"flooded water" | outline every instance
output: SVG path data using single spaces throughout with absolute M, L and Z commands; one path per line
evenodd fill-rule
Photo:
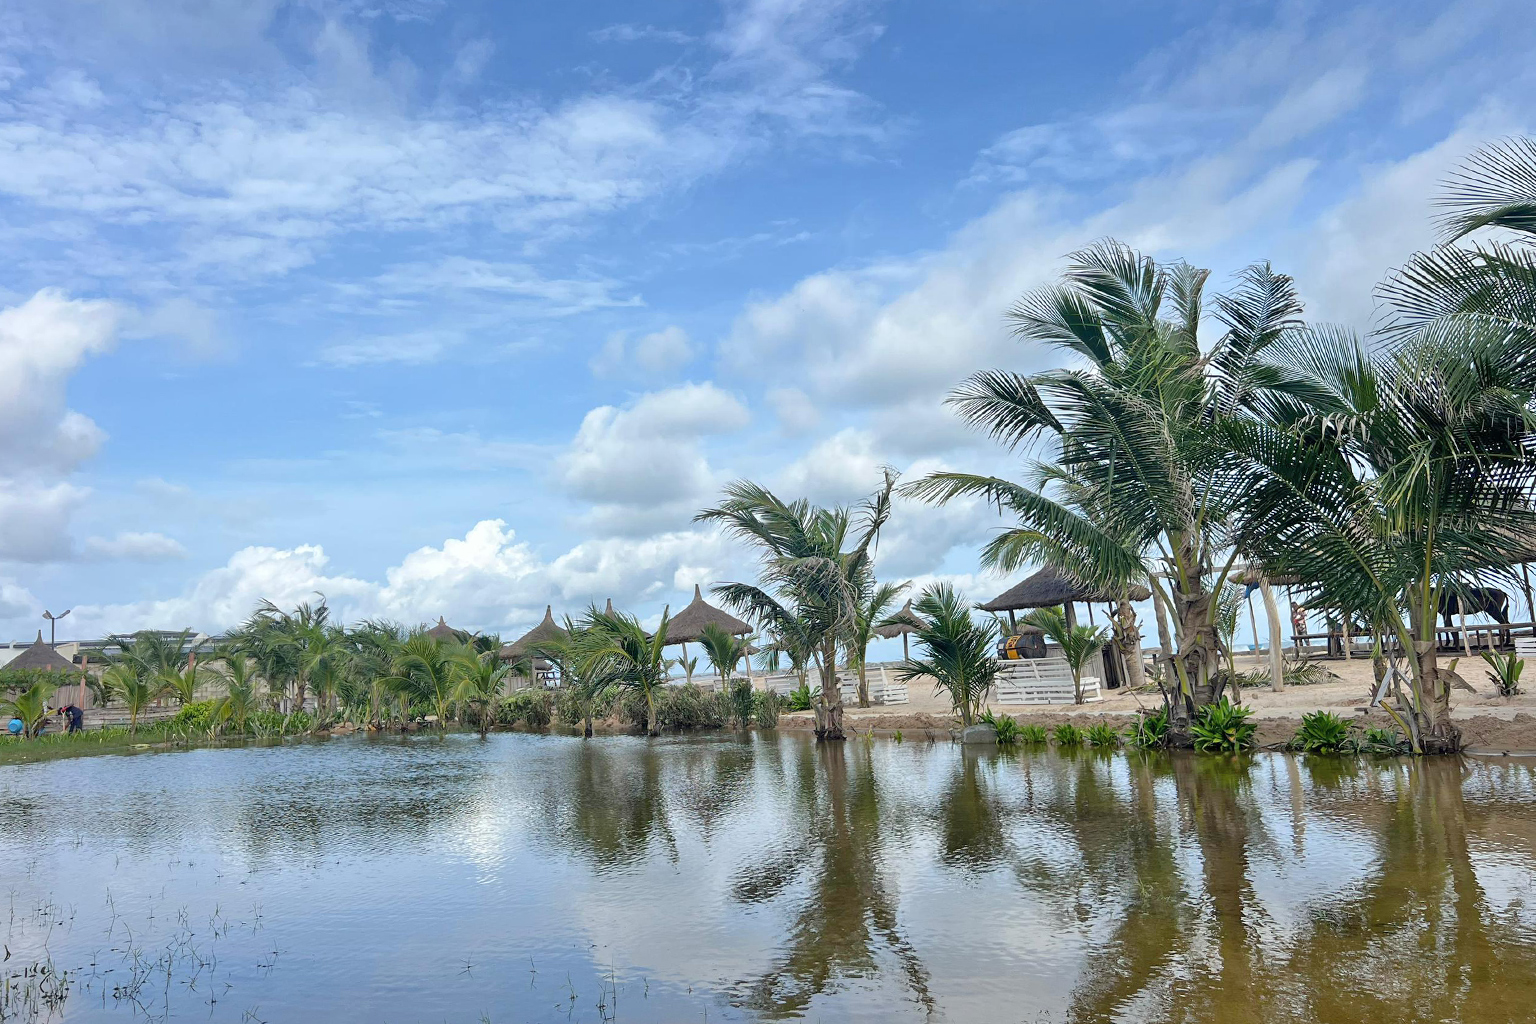
M 1242 760 L 1043 751 L 977 755 L 948 743 L 864 741 L 820 748 L 797 736 L 705 740 L 577 739 L 507 734 L 324 742 L 294 746 L 81 758 L 0 767 L 0 888 L 6 989 L 0 1019 L 433 1022 L 811 1020 L 1007 1022 L 1112 1021 L 1526 1022 L 1536 1017 L 1536 772 L 1526 760 L 1349 761 L 1269 755 Z

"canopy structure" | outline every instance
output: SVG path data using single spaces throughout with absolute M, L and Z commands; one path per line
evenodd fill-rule
M 457 630 L 447 626 L 444 618 L 440 616 L 439 623 L 427 630 L 425 635 L 441 642 L 454 643 L 466 643 L 472 635 L 462 630 Z
M 875 634 L 885 639 L 891 639 L 899 635 L 902 637 L 904 660 L 908 658 L 908 635 L 925 627 L 927 623 L 912 609 L 912 600 L 908 599 L 902 608 L 875 627 Z
M 1071 580 L 1057 569 L 1045 567 L 990 601 L 979 606 L 982 610 L 992 612 L 1008 612 L 1061 605 L 1068 606 L 1075 602 L 1096 603 L 1107 603 L 1120 600 L 1120 595 L 1085 588 Z M 1125 596 L 1132 602 L 1146 601 L 1151 595 L 1147 588 L 1138 585 L 1132 587 Z
M 533 647 L 548 641 L 562 639 L 569 634 L 555 622 L 552 613 L 552 606 L 547 606 L 545 615 L 541 622 L 517 640 L 500 648 L 499 657 L 503 660 L 515 660 L 530 652 Z
M 8 670 L 17 669 L 59 671 L 73 671 L 76 667 L 70 660 L 61 655 L 49 644 L 43 640 L 39 630 L 35 641 L 3 667 Z
M 714 625 L 733 635 L 748 635 L 754 631 L 749 624 L 722 610 L 706 603 L 702 598 L 701 587 L 696 584 L 694 597 L 691 603 L 676 615 L 669 619 L 667 633 L 667 645 L 701 641 L 706 626 Z

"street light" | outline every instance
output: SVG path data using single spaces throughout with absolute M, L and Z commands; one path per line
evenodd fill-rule
M 72 609 L 66 609 L 66 611 L 57 616 L 46 610 L 45 610 L 42 616 L 50 621 L 50 648 L 56 647 L 56 622 L 69 615 Z

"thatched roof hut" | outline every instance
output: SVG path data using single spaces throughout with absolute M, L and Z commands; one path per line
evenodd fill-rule
M 693 601 L 676 615 L 669 618 L 667 634 L 667 645 L 694 642 L 701 639 L 706 626 L 715 625 L 733 635 L 747 635 L 754 631 L 749 624 L 722 610 L 706 603 L 703 599 L 700 586 L 696 585 Z
M 1069 604 L 1075 602 L 1106 603 L 1118 600 L 1120 595 L 1101 591 L 1088 590 L 1070 579 L 1057 569 L 1045 567 L 990 601 L 979 606 L 983 611 L 1004 612 Z M 1133 602 L 1147 600 L 1151 595 L 1147 588 L 1138 585 L 1132 587 L 1126 596 Z
M 552 606 L 547 606 L 543 620 L 532 629 L 517 640 L 500 648 L 499 657 L 503 660 L 514 660 L 529 652 L 531 648 L 541 643 L 566 638 L 567 632 L 554 621 L 552 613 Z
M 467 643 L 472 636 L 468 632 L 455 629 L 446 625 L 445 619 L 440 616 L 439 623 L 427 630 L 425 635 L 441 642 L 454 643 Z
M 3 666 L 5 670 L 28 670 L 73 671 L 76 667 L 70 660 L 61 655 L 49 644 L 43 640 L 40 629 L 33 644 L 26 648 L 18 655 Z
M 874 631 L 877 635 L 885 639 L 891 639 L 899 635 L 910 634 L 928 625 L 913 609 L 911 600 L 909 598 L 902 608 L 883 621 Z

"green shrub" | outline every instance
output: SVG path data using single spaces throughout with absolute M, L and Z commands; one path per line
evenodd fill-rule
M 1348 722 L 1331 712 L 1321 710 L 1303 714 L 1301 726 L 1289 744 L 1292 749 L 1315 754 L 1332 754 L 1350 752 L 1354 746 Z
M 208 700 L 186 704 L 169 720 L 172 731 L 181 733 L 206 732 L 213 723 L 219 701 Z
M 1245 706 L 1233 704 L 1224 696 L 1219 703 L 1206 705 L 1191 725 L 1191 732 L 1195 749 L 1204 752 L 1236 752 L 1248 749 L 1253 745 L 1256 725 L 1248 720 L 1253 710 Z
M 1018 721 L 1006 714 L 999 716 L 987 708 L 980 717 L 980 721 L 993 727 L 996 733 L 997 741 L 1000 745 L 1014 745 L 1018 743 L 1020 738 L 1020 727 Z
M 812 692 L 808 684 L 802 684 L 801 686 L 789 692 L 785 699 L 784 708 L 789 711 L 809 711 L 812 706 Z
M 1517 653 L 1500 654 L 1493 652 L 1481 652 L 1481 657 L 1490 667 L 1487 677 L 1496 687 L 1499 694 L 1506 697 L 1512 697 L 1523 692 L 1519 685 L 1519 679 L 1524 667 L 1524 662 Z
M 496 702 L 495 724 L 508 727 L 521 723 L 534 730 L 542 730 L 549 727 L 555 712 L 555 698 L 549 691 L 541 688 L 529 688 L 516 691 Z
M 248 727 L 255 736 L 268 737 L 298 734 L 309 731 L 313 724 L 313 720 L 307 712 L 299 711 L 285 715 L 280 712 L 268 709 L 254 712 L 249 715 L 247 721 Z
M 557 691 L 555 699 L 555 711 L 557 719 L 561 724 L 569 727 L 584 724 L 587 702 L 575 688 L 567 687 Z
M 756 691 L 753 698 L 753 715 L 756 726 L 760 729 L 771 729 L 777 727 L 780 711 L 780 700 L 777 694 L 771 691 Z
M 1364 731 L 1359 747 L 1365 752 L 1380 756 L 1393 756 L 1407 754 L 1411 748 L 1409 741 L 1396 728 L 1390 727 L 1383 728 L 1368 727 Z
M 1035 745 L 1045 744 L 1048 739 L 1047 729 L 1038 723 L 1029 723 L 1019 726 L 1019 741 L 1026 744 Z
M 1121 738 L 1118 729 L 1106 723 L 1100 723 L 1089 727 L 1086 734 L 1088 743 L 1092 746 L 1098 748 L 1106 747 L 1111 748 L 1118 747 Z
M 1167 710 L 1163 708 L 1153 712 L 1143 712 L 1135 724 L 1127 728 L 1126 733 L 1127 741 L 1138 748 L 1147 749 L 1161 748 L 1167 745 L 1169 738 L 1169 720 Z
M 1063 723 L 1056 726 L 1054 733 L 1055 742 L 1060 746 L 1069 747 L 1081 746 L 1085 739 L 1084 731 L 1071 723 Z

